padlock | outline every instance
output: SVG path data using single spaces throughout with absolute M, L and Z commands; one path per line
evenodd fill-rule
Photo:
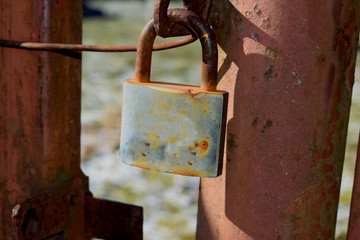
M 216 90 L 217 78 L 217 46 L 213 32 L 203 20 L 189 10 L 177 9 L 177 11 L 169 14 L 169 20 L 178 24 L 182 24 L 197 35 L 200 40 L 203 52 L 202 59 L 202 78 L 200 87 L 150 81 L 150 73 L 152 48 L 156 35 L 152 20 L 147 24 L 140 35 L 136 60 L 135 78 L 124 81 L 120 148 L 119 153 L 121 161 L 130 165 L 152 170 L 177 174 L 202 177 L 215 177 L 221 174 L 223 154 L 224 138 L 228 92 Z

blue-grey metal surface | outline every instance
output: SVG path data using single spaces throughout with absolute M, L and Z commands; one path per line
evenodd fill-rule
M 215 177 L 219 175 L 219 162 L 222 162 L 223 142 L 223 135 L 224 120 L 223 115 L 226 110 L 227 98 L 227 92 L 218 91 L 206 92 L 197 87 L 157 83 L 138 83 L 133 80 L 128 80 L 124 83 L 120 151 L 120 157 L 122 162 L 135 166 L 153 170 L 178 174 L 202 177 Z

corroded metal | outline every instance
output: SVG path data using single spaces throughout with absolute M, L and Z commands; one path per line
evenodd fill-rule
M 85 231 L 82 233 L 82 237 L 109 239 L 123 239 L 142 240 L 142 230 L 143 212 L 141 207 L 94 198 L 86 190 L 88 187 L 88 177 L 78 177 L 80 178 L 74 179 L 52 192 L 48 192 L 40 196 L 29 199 L 14 206 L 12 210 L 12 227 L 13 235 L 15 240 L 43 239 L 50 239 L 58 237 L 61 239 L 70 239 L 66 230 L 67 226 L 76 213 L 75 210 L 79 204 L 85 204 L 85 214 L 83 217 L 86 221 Z
M 303 1 L 292 1 L 282 0 L 272 1 L 258 0 L 232 1 L 214 0 L 209 20 L 220 46 L 219 80 L 218 89 L 229 91 L 229 107 L 227 125 L 226 157 L 224 161 L 223 174 L 215 179 L 201 179 L 197 236 L 197 240 L 232 239 L 242 240 L 285 239 L 334 239 L 335 227 L 346 138 L 359 33 L 360 11 L 360 4 L 359 0 Z
M 130 52 L 137 51 L 137 45 L 104 46 L 98 45 L 94 45 L 72 44 L 49 43 L 27 42 L 23 42 L 8 40 L 4 40 L 0 39 L 0 47 L 8 47 L 13 48 L 34 50 L 57 51 L 81 51 L 104 52 Z M 169 49 L 184 46 L 193 42 L 197 39 L 192 36 L 190 36 L 185 38 L 166 43 L 156 44 L 153 45 L 153 51 L 157 51 Z
M 223 91 L 216 91 L 216 77 L 217 55 L 215 39 L 210 29 L 194 14 L 186 10 L 181 10 L 173 15 L 169 15 L 169 18 L 190 28 L 198 35 L 203 47 L 203 70 L 201 87 L 198 87 L 150 82 L 151 48 L 156 36 L 152 21 L 145 27 L 139 39 L 139 47 L 136 64 L 135 79 L 128 80 L 124 83 L 120 153 L 120 157 L 123 162 L 135 166 L 165 172 L 202 177 L 216 177 L 221 173 L 220 169 L 223 150 L 224 121 L 227 103 L 227 93 Z
M 182 9 L 174 9 L 168 16 L 171 22 L 177 23 L 185 26 L 195 33 L 199 39 L 202 47 L 202 70 L 201 89 L 206 90 L 213 91 L 216 89 L 217 79 L 217 67 L 218 57 L 216 39 L 210 27 L 200 18 L 194 13 L 190 11 Z M 135 75 L 135 80 L 139 82 L 150 82 L 150 74 L 152 50 L 152 46 L 156 36 L 156 33 L 153 26 L 153 21 L 151 20 L 144 28 L 139 40 L 136 62 Z
M 44 194 L 38 197 L 29 199 L 15 205 L 12 211 L 12 226 L 14 238 L 17 240 L 40 239 L 45 239 L 52 236 L 59 235 L 68 236 L 64 231 L 67 225 L 75 213 L 74 210 L 78 204 L 84 203 L 85 196 L 88 183 L 88 179 L 85 177 L 80 177 L 73 180 L 57 189 L 53 192 Z
M 12 209 L 18 204 L 30 199 L 43 195 L 48 192 L 54 192 L 73 179 L 83 176 L 80 167 L 80 96 L 81 62 L 80 58 L 52 52 L 28 51 L 0 47 L 0 188 L 0 239 L 5 240 L 12 240 Z M 62 1 L 54 2 L 33 0 L 25 1 L 0 0 L 0 39 L 14 40 L 19 39 L 23 41 L 40 42 L 81 43 L 82 16 L 82 1 Z M 86 239 L 84 235 L 85 227 L 84 215 L 85 211 L 85 201 L 80 200 L 78 204 L 72 208 L 73 215 L 62 230 L 65 238 L 81 240 Z M 86 192 L 88 188 L 78 190 Z
M 127 204 L 94 198 L 90 196 L 86 196 L 86 236 L 89 237 L 109 240 L 116 239 L 143 240 L 143 211 L 142 207 Z
M 222 138 L 224 102 L 224 92 L 206 92 L 197 87 L 175 85 L 171 86 L 157 83 L 138 83 L 133 80 L 127 80 L 124 85 L 124 96 L 123 100 L 120 156 L 123 162 L 135 166 L 158 171 L 202 177 L 216 177 L 220 172 L 218 168 L 222 153 L 221 138 Z
M 138 207 L 112 203 L 92 198 L 88 188 L 88 179 L 83 174 L 80 168 L 80 141 L 81 55 L 65 52 L 24 51 L 17 49 L 0 47 L 0 193 L 0 240 L 17 240 L 64 239 L 87 240 L 91 237 L 109 237 L 114 240 L 118 236 L 126 236 L 125 239 L 141 239 L 142 210 Z M 33 0 L 23 1 L 1 0 L 0 5 L 0 39 L 21 39 L 27 42 L 44 42 L 81 43 L 82 9 L 82 1 L 62 1 L 54 2 Z M 104 223 L 115 222 L 102 230 L 91 224 L 102 221 Z M 117 216 L 109 214 L 112 208 Z
M 347 236 L 347 240 L 356 240 L 359 238 L 360 234 L 360 132 L 359 134 L 358 143 L 357 156 L 355 168 L 354 183 L 353 187 L 351 204 L 349 220 Z
M 158 35 L 165 38 L 169 37 L 188 35 L 192 32 L 178 24 L 171 22 L 168 17 L 171 13 L 169 12 L 177 11 L 176 9 L 172 9 L 168 10 L 170 0 L 155 0 L 154 7 L 154 12 L 153 16 L 154 22 L 154 27 L 157 34 Z M 211 0 L 183 0 L 183 4 L 184 8 L 193 12 L 199 16 L 204 20 L 207 21 L 209 15 L 211 4 Z

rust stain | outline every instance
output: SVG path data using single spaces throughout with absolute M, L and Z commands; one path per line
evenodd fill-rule
M 209 33 L 205 33 L 207 34 L 203 34 L 201 38 L 205 40 L 204 41 L 205 43 L 208 39 L 209 35 Z
M 324 64 L 326 62 L 326 58 L 324 53 L 318 50 L 315 51 L 315 55 L 317 62 L 317 63 L 322 64 Z
M 333 64 L 332 63 L 329 69 L 327 80 L 326 95 L 325 93 L 326 98 L 326 102 L 328 102 L 330 99 L 332 90 L 334 85 L 335 77 L 335 65 Z
M 209 143 L 205 140 L 203 141 L 201 141 L 200 146 L 203 150 L 207 150 L 209 146 Z
M 171 144 L 173 143 L 177 143 L 176 142 L 180 141 L 180 138 L 176 136 L 173 136 L 169 138 L 167 138 L 169 139 L 165 142 Z
M 161 172 L 171 173 L 183 175 L 201 177 L 206 176 L 206 172 L 192 169 L 185 169 L 181 168 L 179 169 L 163 170 L 154 166 L 149 166 L 148 163 L 144 162 L 135 162 L 131 165 L 133 166 L 143 168 L 149 170 L 153 170 Z M 190 166 L 194 165 L 189 160 L 188 165 Z
M 291 233 L 294 239 L 308 239 L 310 233 L 317 232 L 319 239 L 330 239 L 333 234 L 333 230 L 330 223 L 335 224 L 336 218 L 332 213 L 336 210 L 337 206 L 336 202 L 333 200 L 339 193 L 339 181 L 335 178 L 331 178 L 331 182 L 327 184 L 313 186 L 302 192 L 298 199 L 293 202 L 289 210 L 290 215 L 288 217 L 292 223 Z M 322 223 L 322 219 L 324 219 L 326 223 Z
M 204 141 L 201 141 L 199 145 L 198 150 L 200 154 L 205 154 L 207 151 L 209 147 L 209 142 L 206 140 L 202 140 Z
M 199 171 L 191 169 L 177 169 L 171 172 L 173 173 L 183 175 L 193 176 L 200 177 L 204 176 L 206 175 L 204 171 Z
M 268 119 L 265 124 L 264 124 L 262 129 L 261 132 L 262 133 L 264 133 L 268 131 L 273 124 L 273 121 L 270 119 Z
M 268 47 L 265 50 L 265 55 L 268 59 L 269 58 L 273 60 L 276 60 L 278 56 L 278 50 L 276 48 L 272 48 Z
M 263 74 L 265 80 L 270 80 L 270 78 L 274 77 L 273 72 L 274 66 L 272 65 L 270 65 L 268 70 Z
M 155 107 L 161 108 L 167 111 L 169 111 L 173 109 L 175 107 L 173 107 L 168 104 L 164 102 L 159 102 Z
M 235 134 L 231 133 L 228 134 L 227 147 L 228 151 L 231 152 L 238 146 L 235 140 L 236 136 Z
M 203 155 L 208 151 L 209 147 L 209 142 L 207 140 L 203 140 L 199 143 L 200 142 L 195 142 L 192 144 L 188 145 L 188 149 L 191 153 L 192 155 L 196 155 L 198 153 L 200 154 L 199 158 L 200 156 L 200 159 L 202 154 Z
M 132 166 L 143 168 L 149 170 L 161 171 L 162 170 L 153 166 L 149 166 L 148 163 L 144 162 L 135 162 L 131 164 L 133 165 Z
M 258 117 L 254 118 L 254 119 L 252 123 L 252 126 L 255 127 L 256 127 L 259 121 L 259 118 Z

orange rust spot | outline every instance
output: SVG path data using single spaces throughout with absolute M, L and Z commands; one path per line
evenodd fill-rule
M 204 140 L 200 142 L 200 147 L 204 150 L 208 149 L 209 145 L 208 141 Z
M 194 142 L 194 144 L 192 144 L 188 145 L 188 149 L 191 153 L 192 155 L 201 154 L 205 154 L 207 151 L 209 147 L 209 142 L 206 140 L 204 140 L 199 143 L 198 142 Z M 207 139 L 210 137 L 205 138 Z
M 151 133 L 147 135 L 149 136 L 147 137 L 155 138 L 159 138 L 160 140 L 160 136 L 155 134 L 156 133 Z
M 146 163 L 132 163 L 132 166 L 143 168 L 149 170 L 161 171 L 162 170 L 156 167 L 150 166 Z
M 146 157 L 146 155 L 143 151 L 142 154 L 142 156 Z
M 207 109 L 204 109 L 203 112 L 205 115 L 207 113 Z
M 206 171 L 201 171 L 190 169 L 184 169 L 184 168 L 167 170 L 163 170 L 159 168 L 153 166 L 149 166 L 146 162 L 142 162 L 138 163 L 132 163 L 132 166 L 139 167 L 144 169 L 157 171 L 162 172 L 169 172 L 171 173 L 184 175 L 191 176 L 203 177 L 208 175 Z M 177 165 L 179 165 L 178 163 Z
M 190 169 L 174 169 L 173 168 L 172 173 L 184 175 L 193 176 L 201 177 L 206 176 L 206 172 L 205 171 L 201 171 Z
M 189 161 L 188 160 L 188 165 L 191 166 L 193 165 L 193 163 Z

